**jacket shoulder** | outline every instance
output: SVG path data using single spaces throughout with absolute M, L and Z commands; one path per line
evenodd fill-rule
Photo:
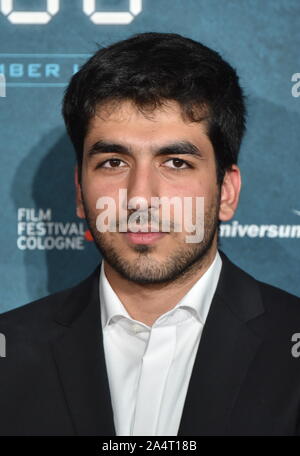
M 300 299 L 299 297 L 280 288 L 273 285 L 268 284 L 262 281 L 256 280 L 259 287 L 264 304 L 267 312 L 272 313 L 280 313 L 282 318 L 287 314 L 298 319 L 299 324 L 300 322 Z
M 299 324 L 300 320 L 300 298 L 293 294 L 280 288 L 265 282 L 256 278 L 248 272 L 244 270 L 230 260 L 224 252 L 220 251 L 223 265 L 217 291 L 226 300 L 232 309 L 240 308 L 240 312 L 243 317 L 252 318 L 264 314 L 265 318 L 275 321 L 280 325 L 285 323 L 289 325 L 295 321 Z
M 37 327 L 44 322 L 52 320 L 55 316 L 59 309 L 63 307 L 64 303 L 69 302 L 72 296 L 77 296 L 83 293 L 88 286 L 98 269 L 98 266 L 90 275 L 75 285 L 65 289 L 40 298 L 0 314 L 0 328 L 13 325 L 22 325 L 28 329 L 34 326 Z

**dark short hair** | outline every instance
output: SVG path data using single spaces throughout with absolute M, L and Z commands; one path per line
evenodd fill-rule
M 129 99 L 143 112 L 160 107 L 165 101 L 174 100 L 179 103 L 183 117 L 191 121 L 200 121 L 205 119 L 207 126 L 207 133 L 214 149 L 217 171 L 217 183 L 221 185 L 226 169 L 237 162 L 240 146 L 245 129 L 245 119 L 246 113 L 243 93 L 235 70 L 215 51 L 192 39 L 173 33 L 159 33 L 149 32 L 134 35 L 129 38 L 100 49 L 89 59 L 71 79 L 63 98 L 62 112 L 67 130 L 76 152 L 80 181 L 84 141 L 88 128 L 90 119 L 95 115 L 96 108 L 107 102 L 117 103 Z

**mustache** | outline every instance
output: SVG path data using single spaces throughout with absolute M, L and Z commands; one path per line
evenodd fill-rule
M 141 227 L 149 227 L 151 230 L 162 231 L 162 228 L 167 226 L 168 230 L 174 230 L 176 225 L 174 221 L 170 219 L 166 220 L 160 220 L 159 217 L 152 212 L 147 211 L 136 210 L 138 211 L 131 211 L 130 215 L 125 218 L 117 219 L 115 222 L 118 229 L 123 226 L 131 227 L 129 226 L 135 225 Z

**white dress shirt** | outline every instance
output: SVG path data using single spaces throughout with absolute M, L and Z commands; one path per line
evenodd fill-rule
M 203 275 L 190 289 L 174 308 L 162 315 L 150 326 L 133 319 L 128 313 L 109 283 L 105 274 L 103 260 L 101 266 L 99 288 L 104 351 L 110 389 L 115 427 L 117 436 L 176 436 L 178 431 L 189 382 L 203 328 L 219 278 L 222 262 L 219 252 L 217 251 L 214 261 Z

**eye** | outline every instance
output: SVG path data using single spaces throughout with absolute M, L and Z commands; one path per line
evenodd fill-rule
M 171 162 L 173 162 L 175 166 L 171 166 L 170 168 L 178 171 L 190 168 L 192 168 L 192 167 L 189 163 L 184 160 L 177 158 L 173 158 L 168 160 L 164 163 Z M 185 167 L 179 166 L 183 164 L 185 165 Z
M 120 159 L 116 158 L 112 158 L 104 161 L 98 164 L 97 163 L 96 169 L 99 168 L 111 169 L 116 168 L 120 168 L 126 166 L 125 162 L 124 162 Z M 166 166 L 176 171 L 180 171 L 186 169 L 188 169 L 194 167 L 184 160 L 177 158 L 172 158 L 170 159 L 165 161 L 164 163 L 171 162 L 173 162 L 174 166 Z M 124 166 L 119 166 L 122 162 Z
M 100 163 L 96 166 L 96 170 L 98 168 L 105 168 L 107 169 L 118 168 L 121 166 L 117 166 L 121 163 L 125 163 L 121 160 L 116 158 L 112 158 L 104 161 Z M 103 165 L 108 165 L 109 163 L 113 166 L 105 166 Z

